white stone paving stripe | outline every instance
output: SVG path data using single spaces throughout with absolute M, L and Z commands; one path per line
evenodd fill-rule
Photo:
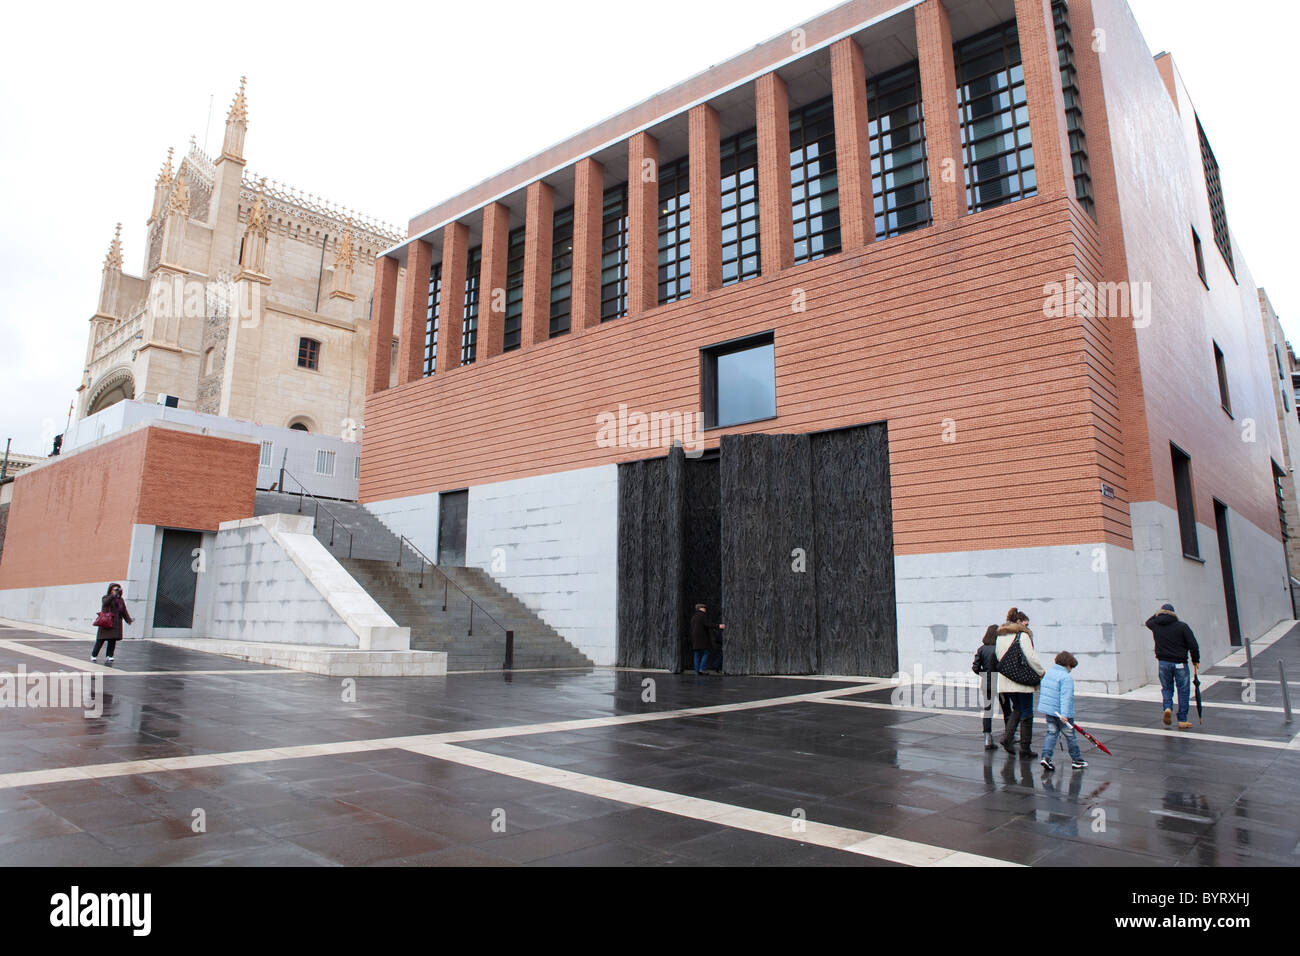
M 10 639 L 0 639 L 0 648 L 11 650 L 17 653 L 65 665 L 83 673 L 123 676 L 182 676 L 269 673 L 295 673 L 281 668 L 180 670 L 172 671 L 161 670 L 151 671 L 128 671 L 89 661 L 85 658 L 75 658 L 63 653 L 42 648 L 28 647 Z M 36 676 L 40 672 L 28 671 L 27 676 Z
M 1082 723 L 1088 731 L 1103 730 L 1121 733 L 1143 734 L 1190 740 L 1222 742 L 1271 749 L 1299 749 L 1300 733 L 1290 741 L 1271 741 L 1225 735 L 1207 734 L 1195 728 L 1189 731 L 1100 723 L 1085 719 Z M 817 701 L 823 703 L 873 709 L 921 713 L 937 716 L 960 716 L 979 719 L 983 716 L 982 712 L 949 708 L 935 708 L 868 701 L 842 700 L 827 697 Z
M 1019 866 L 1009 861 L 956 851 L 947 848 L 805 820 L 800 822 L 803 830 L 796 832 L 793 817 L 616 781 L 504 756 L 433 742 L 403 746 L 405 750 L 470 767 L 607 800 L 797 842 L 816 845 L 910 866 L 958 865 L 977 866 Z
M 0 789 L 105 776 L 117 776 L 222 766 L 227 764 L 290 759 L 384 749 L 400 749 L 419 743 L 451 743 L 570 731 L 778 706 L 817 700 L 858 692 L 860 688 L 850 686 L 812 693 L 729 704 L 672 710 L 450 732 L 438 734 L 342 741 L 285 747 L 272 750 L 241 751 L 111 763 L 0 774 Z

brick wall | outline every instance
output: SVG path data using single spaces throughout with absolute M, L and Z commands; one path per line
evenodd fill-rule
M 1076 236 L 1077 206 L 1068 200 L 1037 198 L 809 263 L 647 311 L 640 320 L 620 320 L 373 395 L 367 401 L 361 496 L 367 502 L 643 457 L 658 452 L 597 447 L 597 415 L 626 403 L 632 410 L 693 412 L 700 409 L 700 347 L 750 333 L 775 329 L 778 419 L 707 433 L 706 446 L 715 446 L 722 431 L 800 432 L 879 420 L 889 422 L 896 548 L 905 553 L 1127 539 L 1121 463 L 1116 461 L 1114 413 L 1103 342 L 1083 321 L 1043 315 L 1043 288 L 1071 270 L 1095 277 L 1096 239 Z M 1115 501 L 1100 496 L 1102 479 L 1119 489 Z M 956 442 L 943 441 L 947 419 L 956 426 Z M 793 310 L 801 293 L 806 311 Z
M 3 555 L 0 559 L 0 589 L 56 586 L 120 579 L 126 577 L 132 528 L 135 523 L 215 531 L 221 521 L 252 516 L 259 448 L 254 444 L 148 426 L 33 470 L 15 480 Z

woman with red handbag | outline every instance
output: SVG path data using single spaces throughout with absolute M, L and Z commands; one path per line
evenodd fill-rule
M 121 584 L 111 583 L 101 602 L 101 610 L 94 620 L 97 630 L 96 640 L 91 655 L 91 662 L 95 661 L 101 648 L 107 643 L 106 665 L 113 665 L 116 642 L 122 638 L 123 622 L 134 623 L 126 607 Z

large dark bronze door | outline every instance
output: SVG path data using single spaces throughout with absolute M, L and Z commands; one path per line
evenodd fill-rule
M 468 498 L 468 491 L 443 492 L 440 496 L 440 504 L 437 563 L 455 566 L 464 566 L 465 562 Z
M 170 529 L 164 529 L 159 564 L 153 624 L 156 628 L 192 628 L 197 579 L 195 550 L 201 546 L 201 532 Z

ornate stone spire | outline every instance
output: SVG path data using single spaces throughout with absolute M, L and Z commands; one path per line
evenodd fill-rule
M 355 261 L 355 253 L 351 228 L 352 219 L 348 217 L 344 232 L 338 241 L 330 298 L 339 297 L 354 301 L 355 297 L 351 290 L 351 284 Z
M 264 200 L 266 179 L 262 178 L 259 184 L 258 193 L 249 211 L 246 229 L 240 249 L 239 270 L 234 279 L 251 279 L 258 282 L 269 283 L 270 279 L 266 274 L 266 255 L 269 226 Z
M 227 117 L 221 159 L 244 163 L 243 151 L 244 139 L 247 128 L 247 105 L 245 93 L 246 77 L 241 77 L 239 90 L 231 104 Z
M 151 224 L 162 216 L 171 190 L 173 179 L 173 169 L 172 165 L 173 149 L 169 146 L 166 159 L 158 174 L 155 186 L 155 194 L 151 214 L 148 221 Z
M 186 182 L 184 165 L 176 176 L 175 185 L 167 204 L 166 210 L 169 217 L 174 213 L 179 213 L 187 217 L 189 213 L 190 203 L 188 186 Z
M 115 234 L 108 251 L 104 264 L 105 271 L 110 268 L 120 270 L 123 264 L 122 245 L 121 246 L 120 236 L 122 224 L 119 222 L 116 226 Z
M 172 164 L 173 156 L 173 147 L 168 147 L 166 159 L 158 175 L 156 182 L 157 185 L 170 184 L 173 178 L 173 168 Z
M 172 192 L 167 202 L 163 226 L 164 232 L 160 264 L 172 269 L 183 271 L 185 235 L 190 206 L 189 189 L 186 180 L 186 167 L 183 163 L 178 171 Z
M 122 273 L 123 257 L 120 237 L 121 223 L 118 223 L 102 268 L 101 287 L 98 309 L 92 320 L 92 324 L 101 319 L 118 319 L 118 302 Z M 93 337 L 98 332 L 92 332 Z

